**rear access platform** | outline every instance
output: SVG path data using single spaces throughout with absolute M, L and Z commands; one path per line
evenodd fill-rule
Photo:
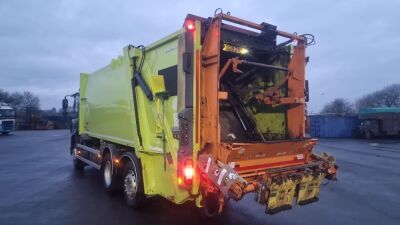
M 294 201 L 299 205 L 305 205 L 317 201 L 322 181 L 326 178 L 330 180 L 336 180 L 336 173 L 337 167 L 333 157 L 324 154 L 322 155 L 312 155 L 312 160 L 307 163 L 299 165 L 290 165 L 282 167 L 277 167 L 273 164 L 269 165 L 266 169 L 259 170 L 250 176 L 248 173 L 240 173 L 235 170 L 232 164 L 228 165 L 214 159 L 209 155 L 201 155 L 199 159 L 199 169 L 224 196 L 239 201 L 247 193 L 254 193 L 254 200 L 260 204 L 266 207 L 265 212 L 269 214 L 274 214 L 284 210 L 291 209 Z

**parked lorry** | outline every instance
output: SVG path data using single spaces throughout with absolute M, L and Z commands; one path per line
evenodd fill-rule
M 361 122 L 355 132 L 354 130 L 356 136 L 364 137 L 367 139 L 371 139 L 375 137 L 394 136 L 400 135 L 400 108 L 364 108 L 359 111 L 359 118 Z
M 15 112 L 13 108 L 8 105 L 4 103 L 0 103 L 0 133 L 5 134 L 7 134 L 15 130 Z
M 178 205 L 192 200 L 203 214 L 210 217 L 221 214 L 227 199 L 239 200 L 248 193 L 254 193 L 256 202 L 266 206 L 266 213 L 273 214 L 292 207 L 294 200 L 301 205 L 317 201 L 321 182 L 324 178 L 335 179 L 337 166 L 333 157 L 326 154 L 318 155 L 312 151 L 318 140 L 304 137 L 305 104 L 308 98 L 308 87 L 305 78 L 306 48 L 311 42 L 312 35 L 299 35 L 278 30 L 276 26 L 266 23 L 257 24 L 220 12 L 209 18 L 187 15 L 182 29 L 146 47 L 129 45 L 123 49 L 123 53 L 106 66 L 93 73 L 82 73 L 80 77 L 80 91 L 76 96 L 74 104 L 78 112 L 71 138 L 71 153 L 75 167 L 80 170 L 89 165 L 102 171 L 104 186 L 107 192 L 122 190 L 128 205 L 139 208 L 149 197 L 159 195 Z M 277 45 L 277 36 L 287 39 Z M 68 109 L 67 97 L 63 102 L 63 108 Z

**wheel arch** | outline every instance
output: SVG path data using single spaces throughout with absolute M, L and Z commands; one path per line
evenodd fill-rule
M 117 168 L 115 164 L 115 159 L 117 159 L 118 158 L 114 158 L 118 155 L 118 151 L 117 146 L 111 143 L 105 143 L 103 149 L 102 147 L 101 155 L 101 159 L 102 159 L 101 163 L 101 167 L 103 167 L 103 160 L 107 154 L 110 154 L 111 161 L 112 167 L 112 174 L 116 174 L 118 172 Z
M 125 172 L 127 171 L 125 166 L 127 166 L 130 162 L 133 166 L 131 167 L 136 175 L 137 181 L 137 188 L 136 197 L 133 199 L 128 200 L 125 191 L 124 192 L 125 197 L 128 204 L 128 205 L 133 207 L 137 209 L 143 206 L 144 203 L 146 198 L 145 184 L 144 183 L 145 181 L 140 158 L 137 157 L 134 151 L 128 151 L 123 153 L 120 159 L 120 167 L 122 168 L 123 172 L 123 182 L 125 182 Z
M 123 153 L 121 157 L 120 158 L 120 166 L 123 167 L 125 163 L 128 163 L 126 162 L 130 161 L 134 164 L 135 164 L 134 159 L 135 156 L 138 160 L 138 158 L 134 152 L 135 151 L 130 152 L 127 152 Z
M 72 155 L 73 151 L 73 149 L 76 147 L 74 146 L 80 142 L 79 137 L 80 139 L 80 137 L 78 133 L 72 133 L 70 137 L 70 155 Z
M 110 154 L 112 165 L 113 174 L 115 174 L 121 171 L 122 171 L 124 165 L 127 161 L 128 160 L 132 161 L 133 164 L 134 162 L 134 157 L 135 157 L 139 160 L 140 160 L 135 153 L 135 149 L 126 149 L 129 151 L 123 150 L 126 148 L 123 146 L 119 146 L 115 144 L 111 143 L 104 143 L 104 147 L 102 149 L 101 155 L 102 159 L 107 155 L 105 154 Z M 118 163 L 116 163 L 116 160 L 118 160 Z
M 124 167 L 127 162 L 132 162 L 137 173 L 138 172 L 143 172 L 142 170 L 142 166 L 140 158 L 137 157 L 134 151 L 128 151 L 130 152 L 125 152 L 121 155 L 120 160 L 119 166 L 122 171 Z M 141 175 L 144 180 L 143 175 L 143 174 L 141 174 Z M 137 162 L 135 162 L 135 157 L 136 159 Z M 139 168 L 136 167 L 138 166 Z

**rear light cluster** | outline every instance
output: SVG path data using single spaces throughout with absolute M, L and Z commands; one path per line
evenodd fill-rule
M 180 119 L 180 125 L 181 133 L 179 142 L 180 148 L 178 152 L 177 177 L 177 183 L 180 188 L 188 190 L 192 190 L 193 182 L 197 175 L 196 173 L 196 169 L 193 164 L 193 149 L 191 149 L 192 143 L 192 135 L 191 131 L 193 128 L 191 123 L 185 120 L 181 121 Z M 190 43 L 193 42 L 193 36 L 196 29 L 196 23 L 194 19 L 186 19 L 183 27 L 184 27 L 191 40 Z
M 186 20 L 185 23 L 185 29 L 190 32 L 194 31 L 195 29 L 195 22 L 192 20 Z
M 184 169 L 184 174 L 185 180 L 192 180 L 194 175 L 194 170 L 192 166 L 193 165 L 186 165 Z
M 195 170 L 193 166 L 193 161 L 191 160 L 185 160 L 183 165 L 178 165 L 182 167 L 179 170 L 182 172 L 178 173 L 178 178 L 177 180 L 178 184 L 181 188 L 190 189 L 191 189 L 194 177 L 195 177 Z

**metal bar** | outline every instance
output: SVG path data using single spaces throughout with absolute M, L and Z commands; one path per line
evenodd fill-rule
M 243 26 L 246 26 L 254 29 L 261 30 L 261 31 L 264 30 L 264 26 L 261 26 L 263 25 L 248 21 L 235 17 L 221 13 L 216 16 L 218 16 L 224 20 L 239 24 Z M 300 41 L 305 41 L 305 38 L 301 36 L 283 31 L 277 30 L 276 29 L 277 34 L 284 37 L 297 40 Z
M 236 78 L 235 81 L 236 82 L 243 82 L 241 81 L 245 80 L 256 73 L 260 68 L 256 67 L 252 69 L 245 72 L 241 75 Z M 247 85 L 247 83 L 243 84 L 246 85 Z
M 234 110 L 234 112 L 240 123 L 242 127 L 246 134 L 248 131 L 248 129 L 239 112 L 237 108 L 232 101 L 229 101 L 229 102 L 233 108 Z
M 317 166 L 321 165 L 322 162 L 313 162 L 315 163 L 310 163 L 302 165 L 294 166 L 285 167 L 281 168 L 269 169 L 267 169 L 267 172 L 272 173 L 281 172 L 286 171 L 299 169 L 303 169 L 315 166 Z
M 85 158 L 78 155 L 75 155 L 75 157 L 87 164 L 99 170 L 101 169 L 101 166 Z
M 165 106 L 164 102 L 165 100 L 165 96 L 163 95 L 161 95 L 162 109 L 163 118 L 162 119 L 162 144 L 164 163 L 164 171 L 166 171 L 166 155 L 167 157 L 166 150 L 166 146 L 165 129 Z
M 135 73 L 134 74 L 134 78 L 136 79 L 137 83 L 141 88 L 144 93 L 148 99 L 152 101 L 153 99 L 154 98 L 150 88 L 144 79 L 141 75 L 141 74 L 137 72 Z
M 92 148 L 89 147 L 84 145 L 78 144 L 77 143 L 77 147 L 83 150 L 85 150 L 92 153 L 97 155 L 98 153 L 99 155 L 100 151 L 96 149 Z
M 219 77 L 220 80 L 222 77 L 226 72 L 229 67 L 232 63 L 232 59 L 229 59 L 225 64 L 221 70 L 218 77 Z
M 286 32 L 278 30 L 277 31 L 278 35 L 291 39 L 294 39 L 300 41 L 305 41 L 305 38 L 301 36 Z
M 259 30 L 263 30 L 264 27 L 262 25 L 252 22 L 248 21 L 232 16 L 225 14 L 221 13 L 216 16 L 220 16 L 222 19 L 245 26 L 255 29 Z
M 238 118 L 242 124 L 243 121 L 245 126 L 243 128 L 245 132 L 249 137 L 254 139 L 254 138 L 257 134 L 259 138 L 258 140 L 266 141 L 264 137 L 261 132 L 257 129 L 256 123 L 252 117 L 247 113 L 246 109 L 243 104 L 238 99 L 236 92 L 229 87 L 227 87 L 228 92 L 230 97 L 230 103 L 234 109 L 235 110 L 235 114 L 237 113 Z M 244 117 L 241 116 L 243 115 Z
M 140 124 L 139 117 L 137 100 L 136 91 L 137 79 L 136 81 L 135 75 L 136 73 L 134 68 L 132 68 L 133 72 L 131 82 L 132 93 L 134 110 L 133 109 L 134 113 L 136 126 L 136 131 L 139 142 L 139 146 L 142 147 L 143 145 L 142 137 L 140 128 Z
M 259 35 L 259 33 L 249 30 L 248 30 L 241 28 L 237 27 L 227 24 L 222 23 L 221 25 L 221 29 L 233 31 L 241 33 L 248 35 L 255 36 Z
M 279 70 L 286 71 L 288 71 L 288 68 L 284 67 L 270 65 L 261 63 L 254 62 L 243 60 L 242 59 L 241 63 L 251 65 L 267 68 Z
M 282 47 L 294 41 L 292 40 L 294 39 L 290 39 L 288 40 L 276 45 L 276 48 Z

